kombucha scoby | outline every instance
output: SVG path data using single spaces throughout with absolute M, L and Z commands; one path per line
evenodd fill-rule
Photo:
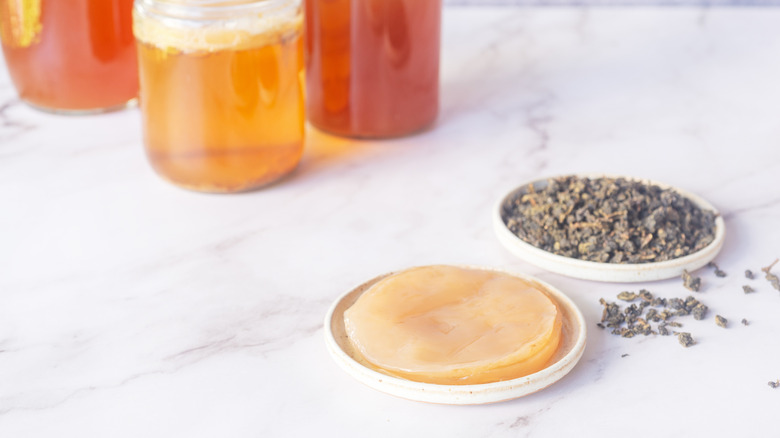
M 478 384 L 514 379 L 534 373 L 546 367 L 560 345 L 562 329 L 562 316 L 554 299 L 533 283 L 501 272 L 445 266 L 428 266 L 408 270 L 384 278 L 369 288 L 344 314 L 345 327 L 351 345 L 370 366 L 387 374 L 415 381 L 440 384 Z
M 193 26 L 169 27 L 167 23 L 145 15 L 142 7 L 136 10 L 136 33 L 140 65 L 141 103 L 147 155 L 153 167 L 161 176 L 182 187 L 205 192 L 237 192 L 266 185 L 291 172 L 297 165 L 302 155 L 304 114 L 302 82 L 302 13 L 299 6 L 272 16 L 248 16 L 231 19 L 229 23 L 207 24 L 197 23 Z

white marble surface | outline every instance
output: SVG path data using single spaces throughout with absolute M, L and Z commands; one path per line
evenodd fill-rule
M 780 377 L 780 294 L 762 279 L 749 282 L 741 274 L 747 267 L 756 271 L 780 255 L 780 9 L 554 9 L 468 8 L 446 10 L 443 55 L 443 110 L 436 128 L 419 136 L 384 142 L 353 142 L 310 132 L 305 159 L 293 177 L 265 190 L 234 196 L 201 195 L 174 188 L 153 175 L 144 158 L 137 110 L 99 116 L 71 118 L 37 113 L 19 102 L 5 73 L 0 73 L 0 365 L 0 437 L 362 437 L 767 436 L 777 436 L 780 393 L 766 384 Z M 393 398 L 362 386 L 340 370 L 326 354 L 321 320 L 332 300 L 355 285 L 378 274 L 408 266 L 432 263 L 458 263 L 506 267 L 533 274 L 568 292 L 591 324 L 586 355 L 570 375 L 544 391 L 507 403 L 466 407 L 430 405 Z M 700 194 L 722 210 L 729 232 L 719 263 L 730 275 L 721 279 L 702 269 L 705 287 L 697 297 L 711 307 L 705 321 L 682 320 L 699 342 L 687 350 L 668 337 L 621 339 L 594 328 L 602 310 L 597 299 L 644 286 L 662 297 L 688 296 L 679 279 L 631 286 L 570 279 L 545 272 L 512 257 L 493 237 L 489 209 L 506 190 L 529 179 L 564 173 L 604 171 L 660 180 Z M 731 319 L 726 330 L 713 324 L 715 312 Z M 748 296 L 740 288 L 748 282 L 758 291 Z
M 617 6 L 621 7 L 632 6 L 694 7 L 763 7 L 780 5 L 780 0 L 442 0 L 445 6 L 474 6 L 478 7 L 491 6 L 520 6 L 543 7 L 573 6 L 596 7 L 610 7 Z

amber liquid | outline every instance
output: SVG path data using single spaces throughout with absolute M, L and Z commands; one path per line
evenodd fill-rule
M 235 192 L 256 188 L 274 181 L 290 172 L 297 166 L 302 154 L 304 113 L 302 83 L 302 40 L 297 34 L 282 36 L 272 44 L 235 50 L 226 49 L 209 52 L 186 52 L 160 48 L 143 42 L 138 45 L 141 88 L 141 104 L 147 154 L 152 165 L 158 173 L 175 184 L 194 190 L 212 192 Z
M 438 112 L 441 0 L 306 0 L 307 108 L 309 121 L 318 128 L 341 135 L 361 137 L 389 137 L 407 134 L 423 129 L 434 121 Z
M 136 97 L 138 92 L 138 81 L 135 45 L 132 29 L 132 0 L 40 0 L 40 31 L 29 45 L 22 46 L 6 37 L 3 38 L 3 50 L 10 75 L 22 99 L 37 107 L 57 111 L 92 111 L 120 107 Z M 10 2 L 22 4 L 31 0 L 0 0 L 0 25 L 9 29 L 25 19 L 24 12 L 11 16 L 13 11 L 26 10 L 12 8 Z

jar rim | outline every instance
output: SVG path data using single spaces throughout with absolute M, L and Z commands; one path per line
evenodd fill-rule
M 196 20 L 208 20 L 234 17 L 238 15 L 252 13 L 256 14 L 279 11 L 292 7 L 299 8 L 302 0 L 135 0 L 135 7 L 141 9 L 146 13 L 175 19 Z

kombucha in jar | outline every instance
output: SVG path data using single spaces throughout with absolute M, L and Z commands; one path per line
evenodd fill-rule
M 441 15 L 441 0 L 306 0 L 306 49 L 307 112 L 309 121 L 319 129 L 342 136 L 378 138 L 406 135 L 424 129 L 436 120 L 439 104 L 439 62 Z
M 0 38 L 5 59 L 10 76 L 22 100 L 39 109 L 62 113 L 93 113 L 122 108 L 137 98 L 138 82 L 135 42 L 132 31 L 132 0 L 0 0 Z
M 134 15 L 134 29 L 138 45 L 140 76 L 140 98 L 146 150 L 149 161 L 159 175 L 180 187 L 203 192 L 237 192 L 249 190 L 274 182 L 295 169 L 302 155 L 304 130 L 302 27 L 303 15 L 300 0 L 228 0 L 193 3 L 180 0 L 137 0 Z

